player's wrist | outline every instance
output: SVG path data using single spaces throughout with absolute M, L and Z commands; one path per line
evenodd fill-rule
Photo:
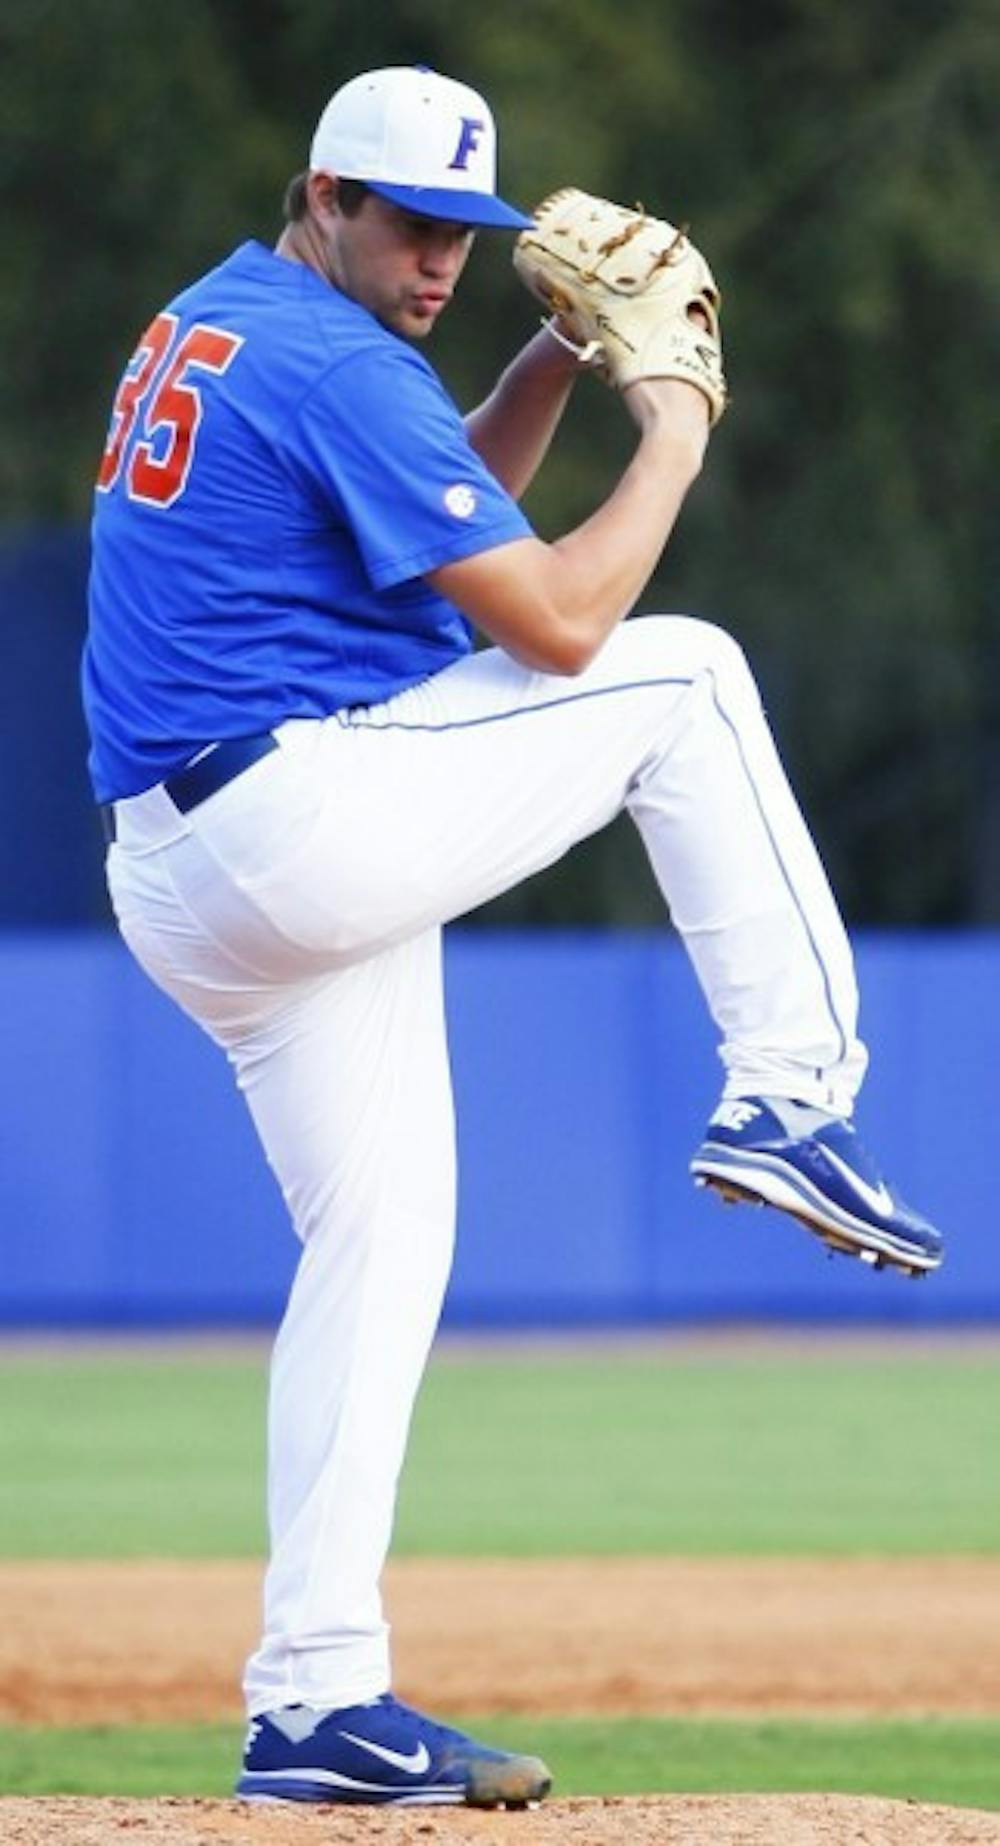
M 697 386 L 673 379 L 640 379 L 626 387 L 622 394 L 629 411 L 644 437 L 694 448 L 700 456 L 705 450 L 710 430 L 710 405 L 707 397 Z
M 580 370 L 593 368 L 600 360 L 602 350 L 599 341 L 579 342 L 561 321 L 558 315 L 554 314 L 541 321 L 542 332 L 550 337 L 546 344 L 551 356 L 555 356 L 552 345 L 562 357 L 565 367 L 572 373 Z

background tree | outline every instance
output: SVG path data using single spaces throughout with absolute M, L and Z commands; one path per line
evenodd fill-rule
M 850 916 L 860 922 L 1000 921 L 1000 549 L 991 499 L 1000 450 L 994 380 L 1000 373 L 1000 0 L 867 0 L 507 0 L 503 8 L 459 8 L 448 0 L 188 0 L 163 10 L 132 0 L 6 0 L 0 20 L 0 226 L 6 258 L 0 296 L 0 479 L 7 538 L 30 523 L 84 524 L 112 386 L 136 334 L 162 299 L 248 234 L 273 242 L 284 181 L 304 163 L 311 125 L 333 87 L 366 64 L 426 61 L 484 88 L 498 107 L 504 190 L 526 203 L 569 181 L 690 221 L 721 279 L 733 406 L 644 607 L 694 609 L 729 626 L 750 652 L 795 778 Z M 472 404 L 533 321 L 532 303 L 510 273 L 508 240 L 481 238 L 460 304 L 436 336 L 433 355 L 461 403 Z M 648 919 L 658 907 L 631 831 L 619 824 L 552 875 L 490 908 L 489 919 Z M 582 381 L 561 444 L 527 504 L 541 532 L 553 534 L 584 514 L 606 490 L 631 441 L 627 418 L 597 382 Z

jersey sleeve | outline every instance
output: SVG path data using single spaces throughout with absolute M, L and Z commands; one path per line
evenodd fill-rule
M 532 533 L 532 527 L 516 503 L 469 445 L 459 412 L 431 368 L 401 343 L 359 351 L 330 369 L 299 412 L 297 434 L 301 459 L 312 481 L 353 534 L 371 584 L 384 590 L 448 563 Z

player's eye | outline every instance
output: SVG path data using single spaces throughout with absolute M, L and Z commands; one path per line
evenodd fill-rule
M 406 214 L 405 221 L 408 229 L 418 238 L 425 239 L 446 235 L 453 241 L 470 241 L 474 235 L 474 227 L 460 222 L 455 222 L 414 214 Z

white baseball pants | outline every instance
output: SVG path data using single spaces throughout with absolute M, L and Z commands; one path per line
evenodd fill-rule
M 187 815 L 178 814 L 162 787 L 119 803 L 108 880 L 122 934 L 146 971 L 225 1048 L 304 1248 L 272 1360 L 269 1443 L 270 1563 L 266 1578 L 264 1638 L 247 1665 L 245 1688 L 251 1714 L 298 1702 L 335 1708 L 378 1695 L 390 1682 L 388 1635 L 378 1592 L 412 1409 L 449 1273 L 455 1210 L 454 1128 L 441 985 L 440 926 L 547 866 L 626 807 L 636 824 L 719 1031 L 727 1095 L 782 1094 L 848 1115 L 864 1071 L 851 952 L 819 860 L 786 781 L 741 650 L 723 631 L 683 616 L 628 621 L 576 679 L 530 672 L 497 649 L 475 655 L 380 706 L 280 727 L 280 747 Z

